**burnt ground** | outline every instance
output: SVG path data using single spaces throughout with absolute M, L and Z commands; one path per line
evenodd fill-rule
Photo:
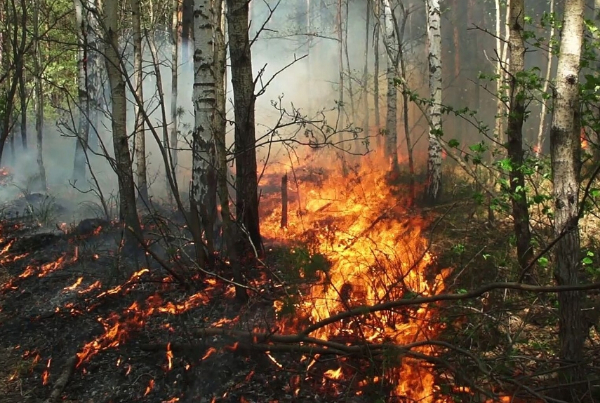
M 269 356 L 223 336 L 202 336 L 201 329 L 218 327 L 225 322 L 227 327 L 246 331 L 258 326 L 264 329 L 272 322 L 272 303 L 263 296 L 253 296 L 249 303 L 241 305 L 235 301 L 231 286 L 225 282 L 201 276 L 188 268 L 178 273 L 190 281 L 186 287 L 179 284 L 156 262 L 145 259 L 145 253 L 119 253 L 120 230 L 105 222 L 87 220 L 67 233 L 13 220 L 2 221 L 0 248 L 5 251 L 0 257 L 0 392 L 4 403 L 54 401 L 73 402 L 216 402 L 357 401 L 325 394 L 323 389 L 344 390 L 339 384 L 329 385 L 323 377 L 323 370 L 339 367 L 331 360 L 319 362 L 308 372 L 300 354 L 293 352 L 274 352 Z M 94 355 L 81 355 L 86 345 L 96 342 Z M 153 238 L 152 226 L 148 225 L 146 237 Z M 113 338 L 101 339 L 109 329 Z M 230 274 L 224 268 L 219 274 L 228 278 Z M 133 274 L 143 268 L 148 268 L 140 275 Z

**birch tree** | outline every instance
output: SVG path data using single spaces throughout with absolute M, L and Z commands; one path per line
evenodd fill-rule
M 383 0 L 383 13 L 385 33 L 383 36 L 388 59 L 386 72 L 387 88 L 387 110 L 385 131 L 384 154 L 388 161 L 389 171 L 394 172 L 398 171 L 397 144 L 397 93 L 396 82 L 398 59 L 398 50 L 399 46 L 394 15 L 394 10 L 391 6 L 390 0 Z
M 439 0 L 426 0 L 427 26 L 428 35 L 427 37 L 428 43 L 429 85 L 430 101 L 428 106 L 429 124 L 429 137 L 427 175 L 427 185 L 425 197 L 426 202 L 431 203 L 435 203 L 439 198 L 441 190 L 442 180 L 442 171 L 441 167 L 442 157 L 442 149 L 439 137 L 442 133 L 442 117 L 441 113 L 442 91 L 441 40 L 441 34 L 440 23 L 441 17 Z
M 247 0 L 227 0 L 227 12 L 229 47 L 231 62 L 231 79 L 234 96 L 235 142 L 236 177 L 236 215 L 238 223 L 243 227 L 254 247 L 259 250 L 262 248 L 262 243 L 259 224 L 258 201 L 258 186 L 256 152 L 255 123 L 255 102 L 250 43 L 249 38 L 249 22 L 248 18 L 249 8 Z M 243 252 L 248 252 L 252 249 L 247 243 L 241 239 Z
M 140 198 L 142 202 L 147 202 L 148 198 L 146 161 L 145 130 L 143 111 L 144 105 L 143 87 L 142 82 L 143 77 L 142 58 L 142 45 L 140 0 L 131 0 L 130 3 L 132 20 L 133 36 L 133 50 L 134 62 L 133 66 L 134 70 L 134 78 L 136 98 L 142 104 L 134 103 L 135 124 L 134 128 L 135 138 L 135 147 L 137 186 Z
M 509 11 L 509 59 L 508 72 L 509 90 L 507 130 L 507 151 L 510 162 L 510 170 L 509 174 L 514 232 L 516 240 L 518 262 L 522 268 L 528 267 L 533 258 L 533 251 L 531 243 L 531 233 L 529 227 L 529 217 L 528 206 L 524 175 L 522 168 L 524 159 L 523 144 L 523 127 L 526 111 L 526 96 L 523 78 L 525 63 L 525 45 L 523 36 L 525 17 L 524 0 L 510 0 Z
M 554 276 L 558 285 L 575 285 L 579 284 L 580 254 L 579 213 L 579 166 L 580 152 L 579 125 L 576 120 L 579 114 L 579 81 L 580 63 L 583 40 L 584 8 L 585 0 L 566 0 L 556 77 L 556 85 L 553 97 L 554 106 L 550 134 L 551 162 L 554 185 L 553 191 L 554 205 L 554 235 L 559 239 L 555 247 L 555 259 Z M 564 386 L 561 397 L 564 401 L 577 402 L 582 401 L 582 388 L 586 385 L 584 372 L 582 368 L 583 350 L 586 333 L 581 307 L 583 294 L 579 291 L 558 292 L 559 310 L 559 329 L 561 369 L 559 373 L 561 382 Z
M 141 230 L 135 204 L 135 192 L 131 156 L 129 150 L 126 122 L 127 115 L 126 108 L 126 93 L 119 48 L 119 29 L 118 24 L 119 18 L 119 0 L 105 0 L 104 5 L 105 49 L 106 65 L 111 93 L 112 132 L 115 160 L 115 170 L 117 174 L 119 187 L 120 217 L 131 231 L 141 234 Z M 136 241 L 129 234 L 126 239 L 130 245 Z
M 178 126 L 178 75 L 179 71 L 178 50 L 181 45 L 181 16 L 182 8 L 180 0 L 173 0 L 172 21 L 172 72 L 171 95 L 171 120 L 170 145 L 170 162 L 173 173 L 176 173 L 177 166 Z
M 216 80 L 214 68 L 214 42 L 215 32 L 212 0 L 195 0 L 194 5 L 194 75 L 193 98 L 195 120 L 193 133 L 192 148 L 193 161 L 192 168 L 192 180 L 190 192 L 190 204 L 192 223 L 192 232 L 196 246 L 196 256 L 199 264 L 204 266 L 207 262 L 207 256 L 202 238 L 202 221 L 206 222 L 207 212 L 206 208 L 209 197 L 209 187 L 208 176 L 210 163 L 214 165 L 215 158 L 214 153 L 213 122 L 216 105 Z M 204 231 L 213 230 L 205 227 Z

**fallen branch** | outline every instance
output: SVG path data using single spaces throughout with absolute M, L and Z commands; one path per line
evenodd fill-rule
M 71 377 L 74 372 L 77 356 L 73 355 L 65 364 L 63 370 L 61 374 L 57 380 L 49 397 L 45 401 L 44 403 L 51 403 L 58 402 L 65 387 L 69 381 Z

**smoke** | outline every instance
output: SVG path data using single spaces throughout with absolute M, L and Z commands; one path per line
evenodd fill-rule
M 335 126 L 338 119 L 340 64 L 335 5 L 311 12 L 314 20 L 309 20 L 305 4 L 312 3 L 282 1 L 272 15 L 270 10 L 277 2 L 271 0 L 268 7 L 265 2 L 252 2 L 250 39 L 257 38 L 252 47 L 252 60 L 257 93 L 262 92 L 256 103 L 256 135 L 258 139 L 271 132 L 278 122 L 287 123 L 293 118 L 281 119 L 281 107 L 289 112 L 296 111 L 312 120 L 320 110 L 328 110 L 324 117 L 329 125 Z M 44 160 L 50 193 L 77 204 L 96 203 L 98 198 L 90 189 L 95 187 L 95 183 L 77 183 L 75 190 L 71 182 L 76 139 L 73 135 L 78 119 L 78 110 L 60 112 L 60 119 L 50 118 L 44 123 Z M 361 89 L 365 56 L 365 29 L 366 7 L 362 2 L 351 2 L 347 22 L 347 55 L 343 53 L 346 89 L 345 101 L 341 108 L 347 123 L 361 128 L 368 113 L 371 127 L 364 127 L 361 136 L 377 134 L 379 128 L 374 127 L 374 108 L 370 83 L 369 94 L 364 94 Z M 143 71 L 144 107 L 161 142 L 165 124 L 171 132 L 171 87 L 172 45 L 167 30 L 153 33 L 157 46 L 164 99 L 159 99 L 154 65 L 147 41 L 143 42 Z M 178 128 L 180 133 L 177 176 L 180 193 L 187 193 L 191 174 L 192 159 L 189 147 L 194 120 L 192 99 L 193 79 L 192 43 L 182 43 L 180 49 L 177 104 L 181 109 Z M 5 187 L 0 193 L 0 200 L 7 200 L 16 196 L 29 186 L 37 174 L 35 131 L 29 126 L 27 130 L 30 148 L 26 150 L 17 149 L 17 154 L 10 166 L 14 173 L 14 186 Z M 164 163 L 159 145 L 150 130 L 146 127 L 146 148 L 148 171 L 149 194 L 154 200 L 161 201 L 167 198 Z M 102 193 L 109 199 L 118 193 L 117 177 L 105 156 L 89 153 L 91 169 L 97 177 Z M 109 104 L 99 115 L 98 134 L 109 158 L 113 158 L 110 112 Z M 262 147 L 258 150 L 260 163 L 265 163 L 267 154 L 270 162 L 279 160 L 285 162 L 289 157 L 285 148 L 276 143 L 272 148 Z M 130 32 L 123 34 L 124 58 L 129 80 L 133 83 L 133 59 Z M 385 104 L 385 71 L 386 59 L 381 42 L 380 47 L 380 93 L 382 97 L 380 104 L 381 121 L 384 122 Z M 408 62 L 412 73 L 417 72 L 414 82 L 423 82 L 421 65 L 424 53 L 414 50 Z M 133 140 L 134 124 L 134 98 L 127 85 L 127 130 Z M 233 122 L 233 96 L 231 82 L 227 82 L 227 118 Z M 299 126 L 292 125 L 278 129 L 277 135 L 284 138 L 298 132 Z M 369 82 L 372 82 L 372 36 L 369 48 Z M 398 127 L 399 147 L 403 147 L 402 120 L 399 116 Z M 233 142 L 233 125 L 228 125 L 227 140 L 230 146 Z M 411 119 L 417 123 L 418 110 L 411 105 Z M 110 100 L 108 84 L 104 79 L 104 95 Z M 364 109 L 364 96 L 369 96 L 369 110 Z M 166 122 L 162 116 L 161 106 L 166 110 Z M 103 149 L 93 147 L 96 152 L 103 154 Z M 425 127 L 421 121 L 420 131 Z

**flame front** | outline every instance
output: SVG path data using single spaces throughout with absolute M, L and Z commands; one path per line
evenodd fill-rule
M 307 317 L 313 323 L 359 306 L 370 306 L 389 301 L 437 294 L 444 290 L 444 279 L 450 272 L 446 269 L 434 273 L 432 269 L 434 258 L 427 250 L 428 244 L 423 232 L 429 223 L 415 211 L 408 209 L 411 201 L 402 195 L 401 189 L 390 187 L 385 177 L 385 168 L 371 161 L 368 168 L 359 169 L 345 176 L 311 170 L 301 175 L 303 169 L 296 169 L 288 194 L 297 196 L 290 198 L 288 227 L 281 229 L 282 220 L 278 194 L 267 196 L 264 204 L 271 212 L 263 221 L 263 232 L 268 236 L 282 241 L 301 240 L 307 243 L 313 253 L 324 255 L 332 264 L 329 270 L 319 271 L 317 282 L 296 306 L 297 313 L 294 317 Z M 367 316 L 340 321 L 319 329 L 311 335 L 322 339 L 345 342 L 352 339 L 375 343 L 392 343 L 400 346 L 435 338 L 442 327 L 434 323 L 435 309 L 427 306 L 415 306 L 401 311 L 382 311 Z M 401 365 L 389 371 L 385 378 L 396 385 L 394 394 L 423 402 L 434 402 L 435 380 L 431 366 L 415 359 L 404 358 Z M 418 347 L 415 351 L 429 355 L 437 354 L 432 347 Z M 327 377 L 342 376 L 341 369 L 326 373 Z M 288 331 L 297 324 L 296 320 L 287 320 Z M 278 174 L 271 175 L 276 179 Z

